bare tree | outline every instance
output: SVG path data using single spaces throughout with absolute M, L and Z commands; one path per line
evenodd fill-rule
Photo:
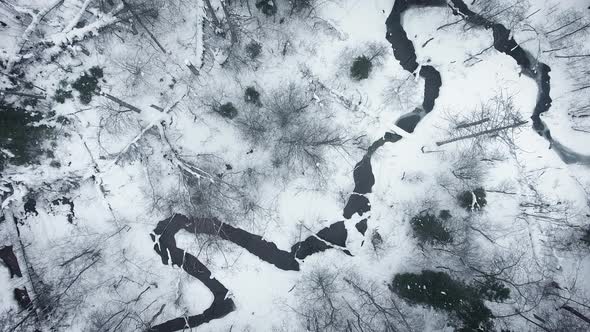
M 518 132 L 518 127 L 522 126 L 527 123 L 513 103 L 512 96 L 502 93 L 492 98 L 488 103 L 483 103 L 472 113 L 465 117 L 460 118 L 448 116 L 448 120 L 450 124 L 448 131 L 449 138 L 435 143 L 439 146 L 463 140 L 470 140 L 471 148 L 483 151 L 486 144 L 494 140 L 499 141 L 512 148 L 516 147 L 514 140 L 514 134 Z
M 421 320 L 414 311 L 405 304 L 383 285 L 364 280 L 357 275 L 346 271 L 336 271 L 328 267 L 315 267 L 302 277 L 301 283 L 295 289 L 300 306 L 291 309 L 301 317 L 306 329 L 310 331 L 345 331 L 349 332 L 364 331 L 368 332 L 387 331 L 405 331 L 409 332 L 421 330 Z
M 340 282 L 341 284 L 340 276 L 335 272 L 327 268 L 315 268 L 303 277 L 298 292 L 300 299 L 301 308 L 296 310 L 305 320 L 305 325 L 308 330 L 317 332 L 324 331 L 343 331 L 345 327 L 342 317 L 343 308 L 340 298 Z
M 474 10 L 476 12 L 488 20 L 501 23 L 510 30 L 520 30 L 522 27 L 530 17 L 532 15 L 528 13 L 531 6 L 528 0 L 523 1 L 515 0 L 503 1 L 505 0 L 474 0 L 470 5 Z
M 586 17 L 580 12 L 574 9 L 568 9 L 560 12 L 558 8 L 554 6 L 551 11 L 558 13 L 549 16 L 551 20 L 548 20 L 547 24 L 543 29 L 543 34 L 549 41 L 551 48 L 550 52 L 555 52 L 558 54 L 567 54 L 559 57 L 563 58 L 575 58 L 577 49 L 575 47 L 579 40 L 590 33 L 590 23 Z
M 543 53 L 554 57 L 556 61 L 565 63 L 566 70 L 572 82 L 568 97 L 571 101 L 568 113 L 571 117 L 573 129 L 580 132 L 590 132 L 590 126 L 587 120 L 590 116 L 590 100 L 587 92 L 590 87 L 588 76 L 590 72 L 590 52 L 586 46 L 590 37 L 590 21 L 586 15 L 577 9 L 569 8 L 564 10 L 558 2 L 547 10 L 547 21 L 540 29 L 542 35 L 547 44 Z
M 382 93 L 384 102 L 387 106 L 394 104 L 401 110 L 410 110 L 421 103 L 420 95 L 416 93 L 420 85 L 415 78 L 414 75 L 409 74 L 404 77 L 394 77 L 387 80 L 388 82 Z
M 263 108 L 239 119 L 239 126 L 246 137 L 254 143 L 266 142 L 266 146 L 272 149 L 273 159 L 273 166 L 278 168 L 285 166 L 290 170 L 299 172 L 308 170 L 319 171 L 325 161 L 324 157 L 327 150 L 340 150 L 345 148 L 347 140 L 339 127 L 329 125 L 329 115 L 322 115 L 312 98 L 311 94 L 295 84 L 289 84 L 285 88 L 272 91 L 263 100 Z

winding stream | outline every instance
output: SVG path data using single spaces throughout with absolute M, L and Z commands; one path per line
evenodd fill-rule
M 274 243 L 266 241 L 260 236 L 256 235 L 222 222 L 215 218 L 190 218 L 176 213 L 170 218 L 160 221 L 150 235 L 154 244 L 154 249 L 160 256 L 164 265 L 177 265 L 204 284 L 211 292 L 214 298 L 211 306 L 202 313 L 191 316 L 174 318 L 151 328 L 150 331 L 175 331 L 197 326 L 225 316 L 235 309 L 235 305 L 232 299 L 227 297 L 229 291 L 223 284 L 213 277 L 211 272 L 201 261 L 190 253 L 178 248 L 174 237 L 181 229 L 196 235 L 201 234 L 213 235 L 236 244 L 266 262 L 282 270 L 289 271 L 299 271 L 299 261 L 315 253 L 339 247 L 345 254 L 351 255 L 345 248 L 347 232 L 343 221 L 337 222 L 321 230 L 315 235 L 293 245 L 290 251 L 281 250 Z
M 190 218 L 177 214 L 170 218 L 160 221 L 151 235 L 154 245 L 154 249 L 161 257 L 162 263 L 180 266 L 189 274 L 199 280 L 212 292 L 214 299 L 210 307 L 200 314 L 187 317 L 178 317 L 151 328 L 150 331 L 174 331 L 197 326 L 215 319 L 221 318 L 233 311 L 235 307 L 233 300 L 227 297 L 229 291 L 223 284 L 213 277 L 210 271 L 194 256 L 176 246 L 175 235 L 182 229 L 194 234 L 208 234 L 235 243 L 264 261 L 286 271 L 299 271 L 299 264 L 310 255 L 330 249 L 338 249 L 349 255 L 346 245 L 348 234 L 344 221 L 338 221 L 293 246 L 287 251 L 278 248 L 274 243 L 266 241 L 259 236 L 222 222 L 215 218 Z M 540 117 L 542 113 L 547 112 L 551 108 L 549 66 L 536 60 L 510 37 L 510 31 L 502 25 L 488 20 L 470 10 L 462 0 L 451 0 L 451 6 L 444 0 L 397 0 L 386 22 L 387 30 L 386 39 L 391 43 L 394 56 L 403 68 L 410 73 L 420 75 L 425 81 L 424 97 L 421 105 L 398 119 L 395 124 L 409 133 L 414 131 L 417 125 L 433 108 L 443 82 L 440 73 L 431 65 L 418 65 L 414 46 L 402 26 L 402 14 L 411 7 L 419 6 L 450 7 L 454 14 L 463 17 L 468 23 L 492 30 L 495 49 L 513 58 L 522 69 L 522 73 L 534 80 L 538 87 L 537 101 L 532 115 L 533 129 L 548 140 L 565 163 L 582 162 L 590 158 L 578 154 L 568 149 L 552 138 L 550 131 Z M 394 143 L 402 139 L 400 135 L 388 132 L 370 146 L 361 160 L 356 165 L 353 172 L 354 188 L 343 210 L 343 217 L 350 220 L 355 214 L 362 216 L 370 211 L 370 202 L 366 195 L 371 193 L 375 180 L 372 170 L 371 159 L 373 154 L 386 143 Z M 365 235 L 369 216 L 355 224 L 356 230 Z
M 533 129 L 548 141 L 550 145 L 564 163 L 569 164 L 590 164 L 590 156 L 585 155 L 575 152 L 562 144 L 552 136 L 550 130 L 541 118 L 542 114 L 550 110 L 552 103 L 550 95 L 551 86 L 550 77 L 551 68 L 546 64 L 537 60 L 535 56 L 520 46 L 511 36 L 511 31 L 501 24 L 492 21 L 470 10 L 468 6 L 461 0 L 451 0 L 453 14 L 463 17 L 467 22 L 477 26 L 492 30 L 494 42 L 494 48 L 498 51 L 507 55 L 514 59 L 520 67 L 522 74 L 534 80 L 538 88 L 536 104 L 531 117 Z

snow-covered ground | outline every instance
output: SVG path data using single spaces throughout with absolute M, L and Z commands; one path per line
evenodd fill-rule
M 536 103 L 537 87 L 511 58 L 492 49 L 492 31 L 457 24 L 438 28 L 457 19 L 448 8 L 413 7 L 403 14 L 403 26 L 416 50 L 418 64 L 436 67 L 443 81 L 435 106 L 411 134 L 394 127 L 395 120 L 422 104 L 423 79 L 405 72 L 394 57 L 384 35 L 393 0 L 359 0 L 321 1 L 310 15 L 292 15 L 280 7 L 275 17 L 267 17 L 254 7 L 232 6 L 234 24 L 240 25 L 240 44 L 231 46 L 229 27 L 224 38 L 215 33 L 204 1 L 147 1 L 160 9 L 157 17 L 146 15 L 144 20 L 166 52 L 160 49 L 142 26 L 123 24 L 115 30 L 101 30 L 50 60 L 59 48 L 31 53 L 37 60 L 27 60 L 24 79 L 44 88 L 47 95 L 52 97 L 63 80 L 71 83 L 95 65 L 104 69 L 99 89 L 140 109 L 139 114 L 95 94 L 88 106 L 79 102 L 77 90 L 62 104 L 51 99 L 40 101 L 37 108 L 55 128 L 53 156 L 33 165 L 5 167 L 0 176 L 0 182 L 14 187 L 2 210 L 18 219 L 19 237 L 9 232 L 7 222 L 0 223 L 1 245 L 14 245 L 20 256 L 26 252 L 25 281 L 11 277 L 0 264 L 0 311 L 18 322 L 26 313 L 13 301 L 12 291 L 33 279 L 44 281 L 29 292 L 34 301 L 47 301 L 57 308 L 38 310 L 30 326 L 63 331 L 101 331 L 101 324 L 111 324 L 110 331 L 133 331 L 205 311 L 214 299 L 208 289 L 178 266 L 163 265 L 150 237 L 157 223 L 175 213 L 215 217 L 272 242 L 283 251 L 342 218 L 342 210 L 354 188 L 353 171 L 370 144 L 392 130 L 405 138 L 376 150 L 371 159 L 375 183 L 370 194 L 371 209 L 365 237 L 355 230 L 355 224 L 368 215 L 346 219 L 348 256 L 340 250 L 323 251 L 300 261 L 300 271 L 282 271 L 232 243 L 213 236 L 178 232 L 176 245 L 197 257 L 228 290 L 237 310 L 194 329 L 201 331 L 305 331 L 308 323 L 302 316 L 309 277 L 320 268 L 335 272 L 339 280 L 354 275 L 384 292 L 395 274 L 440 268 L 448 257 L 416 242 L 409 220 L 425 209 L 448 210 L 457 219 L 451 228 L 468 218 L 481 233 L 469 233 L 483 265 L 495 254 L 520 253 L 526 263 L 513 275 L 517 282 L 533 275 L 577 291 L 573 298 L 590 300 L 588 247 L 564 245 L 564 237 L 588 227 L 590 166 L 564 163 L 547 142 L 527 124 L 513 133 L 514 147 L 493 141 L 486 148 L 501 157 L 484 162 L 478 185 L 487 189 L 487 206 L 475 216 L 456 205 L 457 192 L 476 189 L 453 175 L 459 154 L 470 150 L 467 143 L 435 145 L 448 137 L 452 119 L 462 119 L 499 94 L 511 96 L 516 112 L 528 120 Z M 305 88 L 308 118 L 342 134 L 346 140 L 339 148 L 322 150 L 322 162 L 291 168 L 276 164 L 275 137 L 280 137 L 280 128 L 257 143 L 244 133 L 241 123 L 259 110 L 244 100 L 244 89 L 252 85 L 260 92 L 263 110 L 290 82 Z M 568 112 L 572 82 L 566 63 L 547 54 L 539 59 L 551 66 L 551 110 L 543 116 L 555 139 L 580 154 L 590 155 L 587 133 L 573 130 Z M 50 40 L 56 45 L 68 44 L 67 32 L 85 33 L 69 25 L 87 1 L 66 0 L 47 16 L 27 44 Z M 26 30 L 8 20 L 11 3 L 39 12 L 53 1 L 36 1 L 0 3 L 0 19 L 10 25 L 0 29 L 1 59 L 18 64 L 18 49 Z M 418 318 L 414 330 L 444 331 L 445 313 L 407 305 L 407 315 Z M 369 78 L 358 82 L 350 77 L 351 61 L 359 55 L 375 56 Z M 237 107 L 238 117 L 228 120 L 212 110 L 229 101 Z M 89 22 L 105 22 L 97 3 L 81 17 Z M 253 40 L 263 45 L 261 55 L 252 61 L 243 48 Z M 51 202 L 65 196 L 74 203 L 74 223 L 68 222 L 68 206 Z M 515 330 L 534 331 L 536 326 L 514 317 Z M 531 32 L 520 27 L 513 34 L 519 43 L 533 37 Z M 521 46 L 533 52 L 547 41 L 540 37 Z M 550 8 L 552 4 L 533 0 L 527 13 Z M 531 27 L 543 26 L 545 17 L 539 14 L 530 17 Z M 220 1 L 212 1 L 216 16 L 226 23 Z M 37 212 L 25 212 L 24 204 L 33 198 Z M 337 298 L 350 298 L 355 293 L 343 287 Z M 509 314 L 508 306 L 490 307 L 500 314 Z M 10 89 L 15 85 L 4 78 L 0 89 Z M 566 1 L 570 5 L 585 8 L 585 1 Z M 188 62 L 198 68 L 198 76 L 187 67 Z M 55 125 L 58 116 L 69 120 Z M 378 233 L 383 243 L 373 243 Z

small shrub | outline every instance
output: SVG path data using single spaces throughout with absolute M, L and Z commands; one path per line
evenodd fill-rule
M 486 194 L 485 190 L 480 187 L 472 191 L 465 191 L 460 194 L 457 198 L 459 205 L 469 211 L 478 210 L 482 209 L 483 207 L 487 205 Z M 473 201 L 475 197 L 475 202 Z
M 477 290 L 467 285 L 460 281 L 452 279 L 447 273 L 424 270 L 420 274 L 408 273 L 396 274 L 390 287 L 390 290 L 411 303 L 431 306 L 435 309 L 446 311 L 454 315 L 460 321 L 462 326 L 457 326 L 459 331 L 493 331 L 493 326 L 491 320 L 493 316 L 491 311 L 487 308 L 481 299 Z
M 276 14 L 277 10 L 277 8 L 275 5 L 273 0 L 260 0 L 256 2 L 256 8 L 258 9 L 263 13 L 268 16 L 272 16 Z
M 363 55 L 355 58 L 352 65 L 350 69 L 350 74 L 353 79 L 358 80 L 362 80 L 368 78 L 373 66 L 371 59 Z
M 95 66 L 90 68 L 88 72 L 84 72 L 71 86 L 80 93 L 79 99 L 82 104 L 89 104 L 92 99 L 93 94 L 96 92 L 99 83 L 99 79 L 103 77 L 103 70 L 99 67 Z
M 54 100 L 58 102 L 59 103 L 63 104 L 67 98 L 68 99 L 73 98 L 72 94 L 72 90 L 65 90 L 60 88 L 58 89 L 57 89 L 54 96 Z
M 226 118 L 232 119 L 236 117 L 238 113 L 238 112 L 235 106 L 230 102 L 229 102 L 217 107 L 219 108 L 215 111 L 217 112 L 222 116 Z
M 247 44 L 245 48 L 246 52 L 246 53 L 251 59 L 255 59 L 261 55 L 262 51 L 262 45 L 259 43 L 255 41 L 251 41 L 251 42 Z
M 261 106 L 260 97 L 260 93 L 253 87 L 247 87 L 245 91 L 245 93 L 244 98 L 247 103 L 251 103 L 257 105 L 257 106 Z
M 441 210 L 439 213 L 439 218 L 445 221 L 449 220 L 452 216 L 449 210 Z
M 441 220 L 434 215 L 427 212 L 428 213 L 423 213 L 412 218 L 410 222 L 415 236 L 416 236 L 421 243 L 449 243 L 453 241 L 450 233 L 443 225 Z M 448 215 L 443 215 L 443 211 L 440 211 L 444 218 Z M 450 218 L 450 212 L 447 217 Z

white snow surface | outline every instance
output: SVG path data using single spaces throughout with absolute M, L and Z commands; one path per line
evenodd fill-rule
M 176 236 L 177 246 L 198 257 L 229 290 L 237 309 L 227 316 L 198 327 L 198 331 L 305 331 L 299 317 L 291 308 L 299 307 L 297 292 L 307 273 L 318 267 L 357 274 L 385 288 L 396 273 L 421 271 L 421 249 L 411 232 L 409 219 L 429 205 L 463 216 L 452 195 L 440 183 L 450 177 L 454 155 L 463 145 L 453 144 L 437 147 L 435 142 L 445 138 L 450 118 L 465 115 L 500 92 L 509 93 L 524 120 L 530 118 L 538 89 L 512 59 L 491 49 L 477 57 L 483 60 L 472 65 L 463 61 L 493 43 L 491 32 L 481 29 L 464 30 L 459 24 L 437 31 L 438 27 L 455 19 L 446 8 L 413 8 L 404 14 L 403 25 L 416 50 L 420 65 L 431 64 L 441 73 L 443 84 L 433 111 L 425 117 L 411 135 L 394 130 L 395 119 L 422 103 L 423 79 L 409 83 L 409 95 L 393 99 L 388 92 L 393 80 L 404 80 L 410 75 L 401 68 L 385 38 L 385 25 L 393 0 L 344 0 L 326 2 L 318 8 L 313 19 L 292 19 L 282 25 L 262 16 L 257 17 L 277 29 L 271 33 L 254 32 L 248 37 L 263 44 L 261 58 L 236 71 L 216 63 L 209 20 L 204 20 L 203 1 L 161 7 L 166 20 L 150 23 L 168 53 L 163 54 L 147 35 L 106 38 L 89 38 L 84 42 L 91 55 L 62 56 L 57 62 L 31 68 L 26 77 L 54 92 L 61 80 L 74 78 L 94 65 L 105 68 L 101 89 L 141 109 L 141 113 L 127 112 L 97 95 L 89 105 L 82 105 L 76 98 L 48 106 L 59 116 L 67 116 L 72 124 L 57 129 L 63 134 L 52 151 L 62 167 L 52 167 L 45 161 L 38 165 L 8 168 L 2 178 L 23 187 L 21 195 L 36 194 L 38 215 L 23 213 L 21 198 L 6 207 L 18 212 L 20 234 L 32 266 L 47 281 L 71 280 L 80 269 L 97 260 L 68 293 L 74 314 L 65 318 L 61 331 L 84 331 L 91 317 L 132 307 L 143 320 L 149 320 L 164 306 L 155 323 L 204 311 L 214 299 L 205 286 L 179 268 L 162 264 L 149 237 L 157 222 L 175 213 L 189 213 L 185 184 L 162 136 L 163 130 L 180 155 L 203 166 L 216 182 L 220 173 L 225 181 L 243 191 L 259 207 L 248 213 L 221 213 L 216 217 L 275 243 L 280 249 L 289 250 L 292 245 L 343 218 L 341 212 L 354 186 L 352 171 L 365 152 L 351 143 L 344 151 L 328 150 L 319 175 L 310 170 L 286 176 L 272 167 L 272 154 L 265 146 L 257 146 L 244 138 L 237 124 L 211 111 L 210 100 L 233 101 L 242 113 L 249 111 L 242 98 L 245 86 L 255 86 L 266 98 L 273 90 L 292 82 L 307 83 L 301 72 L 306 69 L 334 92 L 319 96 L 318 116 L 326 123 L 344 128 L 348 138 L 359 137 L 365 146 L 392 129 L 404 137 L 400 142 L 384 145 L 371 157 L 375 178 L 368 229 L 364 238 L 353 228 L 360 216 L 347 221 L 349 257 L 337 249 L 316 254 L 300 262 L 301 272 L 281 271 L 234 244 L 180 231 Z M 533 197 L 530 185 L 552 205 L 567 204 L 572 224 L 584 225 L 583 216 L 588 213 L 589 166 L 566 164 L 528 124 L 514 136 L 519 149 L 501 161 L 490 163 L 481 186 L 499 191 L 506 187 L 515 194 L 488 192 L 488 204 L 475 220 L 494 235 L 495 245 L 524 253 L 527 259 L 537 255 L 555 272 L 555 280 L 566 285 L 578 276 L 578 286 L 590 292 L 589 282 L 579 283 L 590 274 L 590 260 L 554 248 L 544 242 L 557 228 L 549 222 L 522 218 L 519 203 Z M 569 77 L 563 62 L 545 55 L 542 60 L 551 65 L 553 107 L 543 118 L 556 138 L 578 153 L 590 154 L 587 133 L 573 131 L 567 114 Z M 67 1 L 56 14 L 47 18 L 56 31 L 46 31 L 45 40 L 64 45 L 90 32 L 59 21 L 61 17 L 73 17 L 84 1 Z M 349 59 L 367 52 L 370 44 L 386 49 L 368 79 L 358 82 L 349 78 Z M 18 310 L 11 291 L 18 284 L 0 264 L 0 311 L 9 314 Z M 67 196 L 75 203 L 75 223 L 67 222 L 68 207 L 51 208 L 51 201 L 66 194 L 43 188 L 68 178 Z M 13 53 L 25 31 L 0 30 L 3 50 Z M 443 330 L 441 313 L 424 308 L 424 331 Z M 498 249 L 480 235 L 474 241 L 491 254 Z M 359 103 L 354 110 L 341 105 L 334 93 Z M 377 231 L 384 240 L 379 250 L 372 248 L 370 238 Z M 42 9 L 49 1 L 25 1 L 30 11 Z M 86 259 L 59 266 L 86 249 Z M 141 64 L 142 75 L 129 74 L 129 64 Z M 250 168 L 262 174 L 250 182 L 244 175 Z M 185 65 L 191 62 L 201 73 L 195 77 Z M 280 55 L 287 39 L 292 46 L 284 57 Z M 532 11 L 545 5 L 543 1 L 533 1 Z M 526 33 L 515 33 L 517 41 L 526 40 Z M 332 28 L 314 29 L 313 20 L 322 26 Z M 229 209 L 238 209 L 242 201 L 234 203 Z M 225 17 L 214 0 L 220 18 Z M 421 153 L 423 147 L 435 153 Z M 165 108 L 164 113 L 149 105 Z M 59 67 L 72 68 L 69 74 Z

